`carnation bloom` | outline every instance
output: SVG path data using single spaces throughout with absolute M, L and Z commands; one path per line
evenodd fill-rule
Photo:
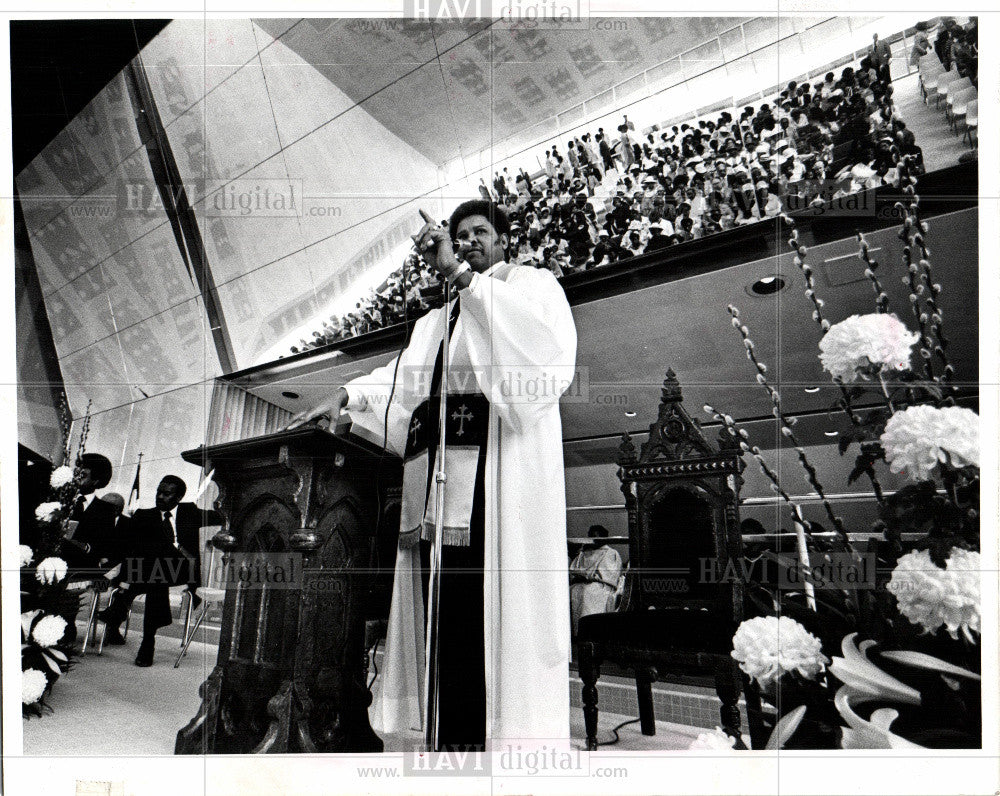
M 917 405 L 895 413 L 889 419 L 880 439 L 892 472 L 906 471 L 913 480 L 926 480 L 938 462 L 950 462 L 954 467 L 980 466 L 979 416 L 968 408 L 953 406 L 939 408 L 928 405 Z
M 786 672 L 796 671 L 803 677 L 812 679 L 823 669 L 828 660 L 822 653 L 820 640 L 796 621 L 788 617 L 765 616 L 752 618 L 742 622 L 734 635 L 732 657 L 739 662 L 740 668 L 748 675 L 754 678 L 763 686 L 775 682 Z
M 918 334 L 910 331 L 894 314 L 875 313 L 866 315 L 854 315 L 830 327 L 819 343 L 821 366 L 835 377 L 851 383 L 857 379 L 858 369 L 874 365 L 905 371 L 909 367 L 911 348 L 919 338 Z
M 69 467 L 65 465 L 55 468 L 50 477 L 50 486 L 57 489 L 73 481 L 74 477 L 74 471 Z
M 66 576 L 67 568 L 67 564 L 62 558 L 54 557 L 48 557 L 39 563 L 36 569 L 36 578 L 40 583 L 47 584 L 55 583 L 61 580 Z
M 701 733 L 688 747 L 689 750 L 712 750 L 733 751 L 736 742 L 734 738 L 724 732 L 721 727 L 717 726 L 713 731 Z
M 18 549 L 19 555 L 20 566 L 23 567 L 27 566 L 31 561 L 33 557 L 33 551 L 31 547 L 26 545 L 19 545 Z
M 22 704 L 29 705 L 35 703 L 42 697 L 47 686 L 47 680 L 45 674 L 39 670 L 34 668 L 30 668 L 22 671 Z
M 900 613 L 912 623 L 921 625 L 926 633 L 934 633 L 944 626 L 951 637 L 957 639 L 959 629 L 970 642 L 976 641 L 971 633 L 980 633 L 980 580 L 981 558 L 980 553 L 953 547 L 943 570 L 934 564 L 927 550 L 915 551 L 900 557 L 886 589 L 895 596 Z
M 62 508 L 62 504 L 57 501 L 51 501 L 40 504 L 36 509 L 35 513 L 36 519 L 44 522 L 50 520 Z
M 57 644 L 62 638 L 66 631 L 67 623 L 64 618 L 56 615 L 47 615 L 37 622 L 32 631 L 32 637 L 39 646 L 44 647 L 51 647 Z

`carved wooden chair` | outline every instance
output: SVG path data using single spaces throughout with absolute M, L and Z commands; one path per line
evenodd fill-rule
M 746 692 L 752 746 L 764 745 L 763 728 L 759 721 L 759 694 L 743 675 L 731 655 L 731 639 L 743 616 L 743 584 L 731 575 L 742 571 L 739 565 L 742 554 L 738 508 L 743 463 L 740 450 L 723 437 L 716 447 L 708 442 L 697 423 L 683 408 L 681 389 L 674 373 L 668 370 L 656 421 L 650 425 L 649 438 L 638 455 L 627 432 L 618 454 L 619 475 L 628 513 L 630 561 L 624 604 L 616 613 L 594 614 L 581 618 L 579 627 L 580 675 L 583 681 L 583 702 L 588 750 L 597 749 L 597 683 L 602 662 L 612 662 L 635 673 L 641 730 L 644 735 L 656 734 L 651 683 L 680 675 L 686 677 L 711 676 L 721 703 L 721 726 L 739 740 L 741 719 L 737 705 L 741 690 Z

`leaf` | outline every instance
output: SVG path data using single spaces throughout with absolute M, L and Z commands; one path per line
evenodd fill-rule
M 908 650 L 888 650 L 880 653 L 881 656 L 893 661 L 916 668 L 927 669 L 970 679 L 977 681 L 981 681 L 980 675 L 924 653 Z
M 47 653 L 43 652 L 42 657 L 47 666 L 57 675 L 61 674 L 61 669 L 56 661 L 50 658 Z
M 767 750 L 777 750 L 783 748 L 784 744 L 788 741 L 797 729 L 808 708 L 804 705 L 800 705 L 788 713 L 779 720 L 775 726 L 764 748 Z
M 858 634 L 854 632 L 843 637 L 841 646 L 843 658 L 833 657 L 828 670 L 844 683 L 848 690 L 857 694 L 865 701 L 872 697 L 879 699 L 891 699 L 910 704 L 918 705 L 922 702 L 920 692 L 885 672 L 866 657 L 865 651 L 876 643 L 870 640 L 865 640 L 857 647 L 854 642 Z

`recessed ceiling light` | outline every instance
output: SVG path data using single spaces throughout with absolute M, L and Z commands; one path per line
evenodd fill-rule
M 631 418 L 636 417 L 637 413 L 634 411 L 625 411 L 625 416 Z
M 290 391 L 284 391 L 281 393 L 283 397 L 293 400 L 300 399 L 300 394 Z
M 826 431 L 825 430 L 824 435 L 828 437 L 835 437 L 839 435 L 839 431 Z
M 809 394 L 813 394 L 819 392 L 821 388 L 819 387 L 812 387 L 808 388 L 805 388 L 805 392 Z
M 778 275 L 770 275 L 759 279 L 749 286 L 749 291 L 753 294 L 763 296 L 775 294 L 786 287 L 787 284 L 786 279 Z

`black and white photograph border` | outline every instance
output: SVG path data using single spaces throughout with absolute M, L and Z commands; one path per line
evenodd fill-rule
M 0 290 L 10 327 L 0 354 L 2 778 L 4 792 L 112 794 L 206 793 L 1000 793 L 997 445 L 1000 372 L 997 345 L 1000 58 L 977 43 L 1000 33 L 996 11 L 925 4 L 665 7 L 636 0 L 398 0 L 372 9 L 347 3 L 189 5 L 131 1 L 90 8 L 44 3 L 0 6 L 3 171 L 2 244 L 14 276 Z

